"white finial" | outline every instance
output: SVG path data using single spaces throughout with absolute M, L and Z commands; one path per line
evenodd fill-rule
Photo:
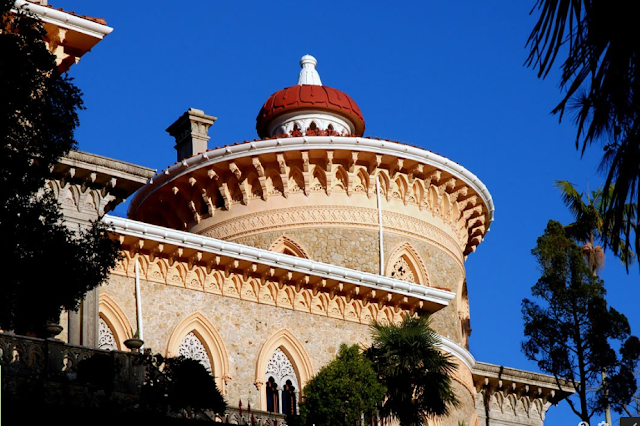
M 305 55 L 301 58 L 300 63 L 302 69 L 299 74 L 298 85 L 315 85 L 322 86 L 322 84 L 318 73 L 315 67 L 317 64 L 317 60 L 313 56 L 309 55 Z

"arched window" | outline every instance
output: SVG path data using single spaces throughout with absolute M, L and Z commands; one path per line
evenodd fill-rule
M 390 275 L 389 277 L 409 282 L 417 283 L 416 275 L 413 269 L 409 264 L 405 256 L 402 256 L 397 259 L 393 265 Z
M 224 395 L 225 394 L 226 383 L 230 378 L 229 372 L 230 372 L 228 356 L 221 337 L 215 328 L 206 318 L 202 313 L 196 312 L 181 321 L 174 329 L 169 339 L 167 350 L 167 357 L 182 356 L 200 361 L 215 378 L 218 387 Z
M 423 285 L 429 285 L 429 280 L 426 268 L 422 258 L 410 243 L 406 242 L 395 249 L 389 257 L 386 270 L 387 275 L 392 278 Z
M 204 345 L 200 339 L 196 335 L 192 330 L 185 337 L 178 348 L 178 356 L 181 356 L 199 361 L 207 370 L 208 372 L 212 372 L 210 358 Z
M 118 350 L 119 346 L 117 340 L 113 331 L 101 315 L 99 318 L 99 341 L 98 348 L 106 350 Z
M 281 253 L 298 257 L 307 258 L 308 260 L 309 256 L 306 250 L 298 243 L 290 237 L 283 235 L 271 244 L 269 250 L 274 252 Z
M 99 297 L 98 337 L 98 347 L 102 349 L 113 350 L 123 350 L 123 342 L 132 336 L 132 326 L 129 322 L 125 314 L 114 300 L 109 295 L 102 293 Z
M 284 352 L 278 347 L 273 354 L 267 365 L 265 380 L 266 384 L 266 391 L 267 411 L 288 414 L 297 414 L 297 395 L 298 381 L 292 363 Z

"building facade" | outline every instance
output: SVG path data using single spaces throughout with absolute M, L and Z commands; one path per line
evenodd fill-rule
M 191 108 L 166 130 L 176 139 L 177 162 L 162 172 L 76 151 L 58 165 L 50 184 L 60 200 L 70 226 L 81 226 L 98 217 L 113 226 L 113 236 L 122 243 L 123 257 L 106 284 L 88 294 L 79 313 L 63 314 L 61 339 L 74 344 L 125 351 L 124 341 L 138 333 L 148 349 L 166 356 L 184 356 L 198 359 L 210 370 L 231 407 L 240 401 L 258 410 L 285 413 L 295 411 L 304 384 L 336 354 L 341 343 L 369 345 L 371 320 L 396 322 L 406 315 L 431 315 L 433 328 L 442 336 L 441 350 L 450 353 L 458 364 L 453 383 L 461 404 L 449 417 L 429 421 L 446 425 L 514 424 L 542 425 L 547 408 L 571 393 L 548 376 L 477 362 L 469 350 L 470 315 L 465 268 L 465 258 L 476 250 L 493 221 L 494 205 L 488 190 L 477 177 L 456 162 L 418 147 L 364 136 L 365 120 L 356 103 L 345 92 L 322 85 L 315 58 L 305 55 L 296 85 L 275 92 L 261 107 L 255 126 L 260 139 L 216 148 L 208 147 L 208 130 L 217 118 Z M 114 205 L 135 192 L 126 218 L 105 215 Z M 37 14 L 51 9 L 44 5 L 32 5 Z

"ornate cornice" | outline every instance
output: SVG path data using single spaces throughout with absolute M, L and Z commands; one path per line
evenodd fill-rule
M 325 205 L 345 204 L 343 196 L 331 197 L 335 193 L 357 198 L 356 205 L 374 207 L 376 181 L 380 182 L 384 200 L 382 208 L 386 213 L 404 208 L 413 209 L 418 216 L 429 215 L 436 216 L 454 229 L 454 235 L 465 256 L 481 242 L 493 219 L 493 202 L 486 188 L 475 176 L 454 162 L 431 152 L 392 142 L 365 138 L 330 136 L 306 136 L 249 142 L 209 151 L 184 160 L 154 177 L 151 184 L 143 188 L 134 199 L 129 210 L 130 217 L 143 221 L 183 230 L 201 228 L 217 221 L 216 212 L 233 210 L 236 205 L 250 206 L 253 211 L 268 209 L 284 204 Z M 325 193 L 326 199 L 317 196 Z M 308 201 L 300 196 L 314 199 Z
M 472 372 L 476 395 L 476 412 L 480 418 L 497 420 L 506 424 L 542 425 L 547 410 L 550 406 L 571 395 L 576 391 L 563 380 L 558 380 L 552 376 L 501 366 L 476 361 Z
M 113 226 L 114 231 L 131 257 L 137 253 L 148 255 L 151 261 L 157 258 L 167 259 L 169 267 L 175 263 L 186 263 L 187 267 L 181 274 L 167 275 L 164 279 L 186 288 L 192 282 L 186 278 L 190 271 L 199 270 L 202 277 L 209 276 L 215 271 L 242 276 L 245 282 L 250 278 L 277 283 L 278 292 L 304 289 L 311 290 L 313 294 L 326 293 L 332 298 L 337 295 L 348 301 L 355 299 L 404 310 L 434 312 L 447 305 L 456 295 L 452 292 L 402 281 L 378 275 L 354 270 L 238 244 L 116 217 L 107 216 L 102 220 Z

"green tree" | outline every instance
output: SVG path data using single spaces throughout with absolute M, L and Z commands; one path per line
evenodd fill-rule
M 528 359 L 536 361 L 541 370 L 554 376 L 557 380 L 565 378 L 575 390 L 579 402 L 567 399 L 572 410 L 583 421 L 589 422 L 593 414 L 603 412 L 609 401 L 614 410 L 620 412 L 623 406 L 629 404 L 636 390 L 636 383 L 633 374 L 640 357 L 640 341 L 630 334 L 630 328 L 626 317 L 606 304 L 604 283 L 593 272 L 585 260 L 582 251 L 559 222 L 550 221 L 543 235 L 538 239 L 536 248 L 532 251 L 540 267 L 542 275 L 532 289 L 533 296 L 540 300 L 542 304 L 526 299 L 521 303 L 525 326 L 522 349 Z M 609 377 L 602 383 L 602 371 L 606 371 Z M 613 348 L 619 344 L 618 354 Z
M 538 70 L 539 77 L 546 77 L 559 55 L 564 58 L 560 83 L 565 95 L 553 111 L 562 117 L 567 109 L 575 111 L 577 128 L 576 147 L 581 147 L 583 154 L 587 147 L 596 142 L 603 144 L 603 156 L 600 167 L 606 174 L 605 188 L 611 188 L 603 193 L 602 201 L 605 210 L 612 213 L 604 217 L 604 228 L 612 230 L 604 235 L 605 247 L 610 246 L 618 254 L 622 242 L 628 246 L 633 241 L 636 254 L 640 260 L 640 235 L 625 217 L 628 213 L 626 205 L 634 204 L 633 217 L 640 218 L 640 41 L 636 29 L 635 2 L 596 0 L 537 0 L 534 9 L 540 11 L 540 16 L 529 37 L 528 44 L 531 51 L 526 65 Z
M 336 357 L 333 361 L 323 367 L 307 384 L 304 389 L 305 400 L 301 405 L 301 413 L 306 425 L 329 426 L 354 426 L 360 424 L 362 415 L 371 420 L 385 393 L 385 388 L 379 381 L 371 363 L 361 352 L 357 345 L 349 346 L 342 344 Z
M 74 130 L 78 124 L 77 111 L 82 108 L 81 93 L 66 75 L 61 75 L 56 68 L 55 57 L 48 50 L 44 40 L 45 32 L 40 21 L 21 11 L 11 12 L 14 0 L 0 0 L 0 50 L 3 59 L 0 63 L 0 137 L 2 141 L 2 152 L 0 156 L 0 236 L 0 259 L 14 271 L 5 277 L 0 302 L 0 328 L 21 333 L 31 332 L 39 334 L 47 321 L 57 322 L 62 309 L 77 309 L 79 302 L 87 291 L 102 283 L 119 258 L 118 243 L 110 239 L 106 227 L 98 222 L 81 232 L 74 233 L 64 225 L 59 206 L 52 193 L 44 187 L 54 164 L 76 146 Z
M 428 417 L 445 415 L 459 403 L 452 385 L 451 377 L 456 367 L 450 356 L 438 349 L 439 337 L 430 327 L 429 317 L 418 317 L 406 316 L 400 324 L 390 324 L 375 322 L 371 325 L 372 331 L 372 345 L 365 353 L 371 359 L 382 382 L 387 388 L 386 398 L 380 410 L 381 416 L 398 420 L 401 426 L 424 425 Z

